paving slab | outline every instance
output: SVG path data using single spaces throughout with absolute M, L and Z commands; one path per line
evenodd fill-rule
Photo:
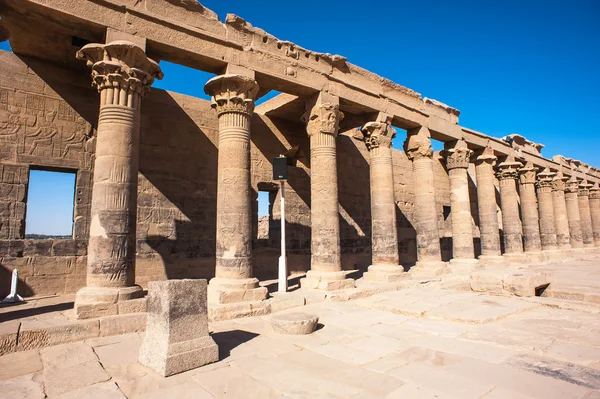
M 78 389 L 69 392 L 55 397 L 57 399 L 78 399 L 82 398 L 89 399 L 126 399 L 126 398 L 115 383 L 111 381 L 107 381 L 91 385 Z
M 110 376 L 105 371 L 97 361 L 91 361 L 84 363 L 80 363 L 70 366 L 53 369 L 44 369 L 43 376 L 45 390 L 48 396 L 56 396 L 91 385 L 109 380 Z
M 192 376 L 192 379 L 202 386 L 208 392 L 216 398 L 220 399 L 239 398 L 259 398 L 263 399 L 277 398 L 283 395 L 268 385 L 258 381 L 234 367 L 227 366 L 206 371 L 200 370 Z
M 41 399 L 46 397 L 44 392 L 42 379 L 39 373 L 32 373 L 0 381 L 0 398 L 5 399 L 13 399 L 17 398 L 24 399 Z
M 12 353 L 0 357 L 0 380 L 4 380 L 9 379 L 23 375 L 30 374 L 42 370 L 43 366 L 38 349 L 28 351 Z

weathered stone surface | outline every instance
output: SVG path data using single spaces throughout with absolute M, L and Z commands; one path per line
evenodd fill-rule
M 544 288 L 550 284 L 551 275 L 547 272 L 535 272 L 523 270 L 486 270 L 472 273 L 470 277 L 471 289 L 478 292 L 487 292 L 500 295 L 514 295 L 524 297 L 531 297 L 537 295 L 536 289 Z
M 199 367 L 218 360 L 218 348 L 215 342 L 208 334 L 207 298 L 206 280 L 189 280 L 171 280 L 159 282 L 151 282 L 149 286 L 148 307 L 148 324 L 145 337 L 140 352 L 139 361 L 164 376 L 168 376 Z
M 74 322 L 67 322 L 60 320 L 55 322 L 52 319 L 47 321 L 24 321 L 21 326 L 19 333 L 19 339 L 17 349 L 19 351 L 45 347 L 97 337 L 99 336 L 99 324 L 98 320 L 93 320 Z
M 17 344 L 17 336 L 22 322 L 16 320 L 4 322 L 0 324 L 0 356 L 15 351 Z
M 274 315 L 271 319 L 271 325 L 275 333 L 286 335 L 305 335 L 314 332 L 317 326 L 318 320 L 318 316 L 304 313 L 284 313 L 286 314 Z
M 146 330 L 147 317 L 147 313 L 133 313 L 114 316 L 106 316 L 99 319 L 99 336 L 108 336 L 132 333 L 135 332 L 142 332 Z
M 41 370 L 43 366 L 40 358 L 40 354 L 38 350 L 32 350 L 28 351 L 20 352 L 6 354 L 0 357 L 0 380 L 4 380 L 13 378 L 28 374 L 34 373 Z

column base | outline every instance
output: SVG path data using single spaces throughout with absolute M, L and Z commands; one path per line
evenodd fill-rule
M 507 259 L 500 255 L 481 255 L 477 258 L 483 265 L 483 267 L 488 266 L 505 266 L 509 263 Z
M 537 251 L 527 252 L 528 251 L 524 252 L 524 255 L 529 259 L 530 263 L 541 263 L 545 261 L 545 259 L 544 255 L 541 251 Z
M 546 262 L 552 262 L 563 261 L 567 259 L 568 257 L 564 252 L 564 251 L 557 249 L 548 249 L 546 250 L 542 250 L 542 254 Z
M 127 287 L 85 287 L 79 290 L 76 295 L 74 308 L 76 317 L 78 319 L 94 318 L 119 314 L 119 304 L 126 301 L 143 297 L 143 289 L 139 286 L 136 285 Z
M 446 262 L 438 261 L 417 261 L 415 265 L 408 271 L 412 276 L 419 277 L 423 276 L 424 277 L 438 276 L 451 273 Z
M 385 264 L 376 264 L 368 267 L 368 271 L 363 274 L 363 278 L 365 281 L 377 283 L 387 283 L 394 282 L 407 279 L 410 279 L 410 275 L 406 273 L 401 265 Z
M 348 278 L 346 278 L 347 274 L 345 271 L 333 272 L 324 272 L 311 270 L 307 272 L 305 279 L 304 277 L 300 282 L 302 288 L 311 289 L 316 289 L 329 291 L 350 288 L 355 288 L 355 280 Z
M 464 274 L 469 273 L 476 270 L 482 269 L 483 265 L 479 261 L 478 259 L 470 258 L 463 258 L 465 259 L 458 258 L 454 258 L 449 261 L 448 267 L 452 274 Z
M 531 261 L 525 253 L 504 253 L 502 256 L 508 261 L 511 263 L 521 264 L 523 265 L 527 265 L 531 263 Z
M 242 302 L 251 302 L 263 300 L 267 298 L 268 292 L 267 287 L 259 287 L 259 280 L 255 278 L 243 279 L 228 279 L 215 277 L 209 281 L 207 290 L 208 302 L 214 304 L 226 304 Z

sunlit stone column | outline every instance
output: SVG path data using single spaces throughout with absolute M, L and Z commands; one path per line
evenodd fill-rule
M 590 205 L 590 210 L 592 222 L 594 243 L 596 247 L 600 247 L 600 185 L 596 182 L 590 189 L 589 199 Z
M 407 156 L 412 161 L 413 177 L 415 196 L 414 200 L 415 208 L 415 228 L 417 235 L 417 263 L 409 272 L 418 275 L 438 275 L 450 272 L 447 265 L 441 261 L 441 253 L 438 222 L 438 208 L 436 203 L 434 183 L 433 152 L 431 145 L 429 132 L 426 127 L 410 130 L 404 145 L 404 149 Z
M 473 265 L 478 263 L 474 255 L 472 217 L 470 207 L 468 176 L 468 169 L 471 156 L 473 151 L 467 148 L 467 143 L 463 140 L 458 140 L 452 147 L 445 150 L 446 162 L 449 177 L 451 212 L 453 255 L 450 265 Z
M 318 96 L 307 103 L 307 111 L 302 118 L 306 125 L 307 132 L 310 138 L 311 207 L 311 269 L 301 283 L 302 287 L 308 288 L 330 290 L 354 287 L 354 280 L 346 278 L 346 272 L 342 271 L 340 242 L 338 188 L 336 149 L 336 140 L 339 128 L 339 122 L 343 117 L 343 113 L 339 111 L 339 99 L 322 91 Z
M 582 238 L 584 247 L 594 247 L 593 229 L 592 225 L 590 204 L 589 203 L 589 189 L 593 186 L 584 179 L 579 185 L 578 199 L 581 223 L 582 234 Z
M 398 241 L 396 221 L 396 209 L 394 191 L 393 169 L 391 148 L 392 140 L 395 136 L 396 132 L 390 124 L 391 119 L 390 115 L 380 114 L 377 121 L 366 123 L 362 129 L 366 146 L 370 153 L 371 220 L 372 224 L 372 264 L 364 275 L 367 280 L 374 281 L 390 282 L 409 277 L 399 264 Z
M 540 237 L 542 249 L 548 260 L 553 256 L 558 255 L 558 250 L 557 239 L 554 215 L 554 209 L 552 195 L 552 179 L 556 175 L 547 168 L 537 175 L 537 192 L 539 212 Z
M 518 171 L 522 165 L 521 163 L 516 161 L 513 155 L 509 155 L 506 160 L 498 165 L 498 169 L 497 176 L 499 180 L 500 188 L 504 247 L 505 251 L 504 256 L 512 261 L 524 261 L 523 250 L 522 230 L 519 212 L 518 197 L 516 189 L 516 180 L 518 176 Z
M 497 159 L 492 148 L 488 145 L 475 160 L 476 170 L 478 210 L 481 248 L 481 254 L 478 260 L 488 263 L 504 263 L 505 259 L 501 255 L 501 251 L 496 194 L 494 174 L 494 169 Z
M 142 297 L 142 288 L 134 284 L 134 273 L 136 249 L 137 190 L 138 174 L 141 101 L 156 77 L 161 79 L 163 75 L 157 63 L 147 57 L 143 49 L 128 41 L 114 41 L 107 44 L 88 44 L 77 52 L 77 58 L 86 60 L 92 71 L 93 84 L 100 92 L 100 109 L 98 122 L 91 207 L 91 221 L 88 247 L 86 287 L 78 291 L 75 302 L 75 311 L 78 318 L 98 317 L 118 313 L 121 301 Z
M 554 211 L 554 215 L 558 248 L 563 251 L 568 251 L 572 248 L 570 238 L 569 222 L 567 216 L 567 210 L 565 198 L 565 189 L 566 185 L 565 182 L 567 179 L 560 170 L 554 177 L 552 181 L 552 192 Z
M 216 232 L 216 262 L 215 277 L 210 280 L 208 288 L 208 299 L 210 303 L 221 304 L 261 300 L 266 298 L 267 289 L 259 286 L 258 280 L 253 278 L 252 257 L 252 248 L 250 162 L 250 146 L 251 120 L 254 110 L 254 100 L 260 88 L 252 76 L 233 74 L 226 74 L 210 79 L 205 86 L 205 92 L 212 97 L 212 107 L 217 111 L 219 126 L 218 140 Z
M 528 257 L 533 260 L 542 261 L 543 259 L 541 252 L 542 247 L 541 243 L 539 221 L 538 201 L 535 188 L 537 168 L 529 160 L 524 167 L 519 169 L 519 183 L 520 205 L 523 229 L 523 236 L 524 250 Z
M 573 176 L 566 182 L 565 197 L 571 245 L 573 249 L 579 249 L 583 248 L 583 242 L 578 198 L 579 184 L 576 178 Z

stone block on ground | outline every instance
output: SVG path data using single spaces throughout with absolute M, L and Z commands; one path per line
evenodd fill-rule
M 140 350 L 139 361 L 164 376 L 168 376 L 199 367 L 218 360 L 218 348 L 208 331 L 207 298 L 207 280 L 194 280 L 186 279 L 181 280 L 153 281 L 149 283 L 148 310 L 148 316 L 146 334 Z
M 500 270 L 487 270 L 475 272 L 471 274 L 470 281 L 472 290 L 478 292 L 485 292 L 498 295 L 511 296 L 530 297 L 538 295 L 540 289 L 550 284 L 551 277 L 551 273 L 547 272 L 538 272 L 512 269 L 508 270 Z
M 315 331 L 318 321 L 318 317 L 314 315 L 303 313 L 285 313 L 287 314 L 276 315 L 272 317 L 271 322 L 274 332 L 284 335 L 306 335 Z
M 102 317 L 99 321 L 100 325 L 100 336 L 105 336 L 118 335 L 146 331 L 147 313 L 130 313 L 128 314 Z
M 21 323 L 21 322 L 15 320 L 11 321 L 0 323 L 0 356 L 9 353 L 16 351 L 17 341 L 17 337 Z

